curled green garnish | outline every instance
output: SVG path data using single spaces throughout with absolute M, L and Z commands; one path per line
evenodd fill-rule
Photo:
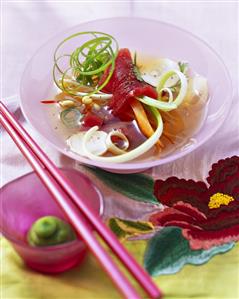
M 51 216 L 46 216 L 41 218 L 34 222 L 29 231 L 27 235 L 27 239 L 28 243 L 32 246 L 48 246 L 60 244 L 68 242 L 76 239 L 76 235 L 71 226 L 66 222 L 57 217 Z
M 84 89 L 88 87 L 87 95 L 91 95 L 99 92 L 109 81 L 113 73 L 115 65 L 115 61 L 118 51 L 118 44 L 114 37 L 108 34 L 100 32 L 93 32 L 80 32 L 72 35 L 63 40 L 57 47 L 54 56 L 53 78 L 57 86 L 66 93 L 80 96 L 83 91 L 85 96 L 85 91 Z M 70 40 L 79 36 L 82 36 L 84 42 L 71 53 L 59 54 L 58 53 L 63 45 Z M 110 65 L 110 68 L 107 76 L 102 84 L 98 85 L 99 80 L 104 72 Z M 64 64 L 64 68 L 60 66 L 60 60 L 68 58 L 68 62 Z M 85 41 L 85 38 L 91 38 Z M 57 71 L 59 76 L 57 78 Z
M 163 101 L 162 98 L 156 99 L 151 98 L 147 96 L 140 97 L 136 97 L 139 101 L 149 106 L 154 107 L 160 110 L 165 111 L 170 111 L 176 109 L 182 103 L 185 98 L 187 91 L 187 89 L 188 85 L 186 76 L 180 71 L 176 70 L 169 70 L 161 75 L 157 86 L 157 91 L 160 97 L 161 95 L 162 97 L 162 91 L 165 90 L 165 84 L 170 77 L 176 74 L 178 76 L 180 83 L 180 89 L 175 99 L 169 96 L 169 101 L 167 102 Z

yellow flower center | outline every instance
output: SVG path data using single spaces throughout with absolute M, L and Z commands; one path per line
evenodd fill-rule
M 222 205 L 227 205 L 232 201 L 234 201 L 234 198 L 231 196 L 221 193 L 217 193 L 213 195 L 210 198 L 210 200 L 208 206 L 211 209 L 218 208 Z

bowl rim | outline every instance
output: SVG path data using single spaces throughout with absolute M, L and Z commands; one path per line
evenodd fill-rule
M 22 247 L 31 249 L 32 250 L 45 250 L 50 251 L 58 249 L 62 249 L 66 247 L 72 247 L 76 245 L 79 245 L 84 243 L 84 239 L 75 239 L 75 240 L 60 244 L 56 245 L 44 246 L 40 247 L 40 246 L 37 247 L 31 246 L 27 243 L 17 239 L 13 237 L 9 234 L 4 231 L 2 223 L 0 227 L 1 229 L 0 233 L 9 241 Z M 59 167 L 60 170 L 68 170 L 72 171 L 73 170 L 83 176 L 89 182 L 96 192 L 98 196 L 99 200 L 99 214 L 98 216 L 102 218 L 104 213 L 105 204 L 104 203 L 104 197 L 102 193 L 99 189 L 90 179 L 88 179 L 90 178 L 80 171 L 73 168 L 67 167 Z M 0 189 L 0 207 L 2 203 L 2 194 L 4 191 L 4 189 L 11 185 L 13 183 L 28 176 L 34 175 L 37 176 L 37 175 L 34 171 L 30 171 L 23 175 L 18 177 L 11 181 L 3 185 Z
M 171 23 L 162 21 L 160 20 L 141 17 L 112 17 L 110 18 L 99 18 L 85 22 L 81 22 L 74 26 L 70 27 L 63 31 L 59 32 L 49 39 L 37 49 L 25 66 L 25 68 L 22 74 L 20 82 L 20 107 L 24 117 L 27 121 L 40 135 L 45 140 L 58 151 L 78 162 L 84 164 L 99 167 L 108 170 L 124 170 L 129 171 L 134 170 L 136 171 L 166 164 L 175 161 L 196 150 L 213 136 L 217 132 L 224 122 L 229 113 L 232 102 L 233 94 L 233 86 L 231 77 L 228 69 L 223 59 L 216 50 L 200 37 L 189 31 L 181 27 Z M 23 80 L 31 63 L 41 50 L 49 43 L 55 39 L 77 28 L 81 25 L 91 24 L 100 21 L 114 21 L 117 20 L 123 20 L 151 22 L 165 26 L 167 26 L 184 33 L 192 38 L 197 40 L 211 51 L 223 68 L 226 80 L 229 87 L 228 94 L 223 101 L 228 103 L 224 112 L 221 118 L 221 123 L 214 128 L 211 133 L 207 135 L 203 138 L 197 141 L 196 147 L 191 146 L 180 152 L 180 151 L 174 154 L 170 154 L 166 157 L 151 161 L 115 163 L 98 162 L 76 154 L 71 151 L 66 147 L 61 147 L 50 141 L 43 133 L 39 132 L 36 126 L 30 121 L 23 108 L 24 105 L 22 100 L 23 86 Z M 203 124 L 200 129 L 200 131 L 203 127 Z M 174 157 L 172 161 L 172 156 Z

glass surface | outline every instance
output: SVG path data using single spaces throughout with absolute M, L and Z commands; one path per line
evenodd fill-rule
M 36 174 L 32 172 L 15 180 L 1 188 L 0 193 L 1 206 L 0 215 L 1 222 L 0 229 L 3 235 L 10 241 L 12 245 L 28 266 L 38 271 L 49 273 L 57 273 L 67 270 L 80 263 L 86 255 L 86 246 L 82 240 L 78 239 L 74 241 L 59 245 L 46 247 L 30 247 L 26 241 L 26 235 L 33 222 L 35 222 L 38 218 L 49 215 L 58 217 L 64 220 L 68 220 L 65 216 Z M 103 199 L 101 194 L 98 189 L 94 186 L 90 180 L 78 171 L 70 169 L 64 169 L 63 172 L 79 190 L 84 197 L 88 200 L 88 205 L 97 213 L 102 216 L 103 212 Z

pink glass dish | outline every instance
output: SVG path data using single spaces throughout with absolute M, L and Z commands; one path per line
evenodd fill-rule
M 35 270 L 46 273 L 57 273 L 65 271 L 79 264 L 84 258 L 87 252 L 85 243 L 80 239 L 60 245 L 44 247 L 32 247 L 27 244 L 26 239 L 26 235 L 33 222 L 39 218 L 48 215 L 56 216 L 67 221 L 66 217 L 35 173 L 31 172 L 5 185 L 0 191 L 0 205 L 1 203 L 0 217 L 1 221 L 0 226 L 0 230 L 2 233 L 29 267 Z M 101 194 L 98 189 L 94 186 L 88 178 L 76 170 L 64 169 L 63 172 L 84 194 L 88 199 L 89 206 L 102 216 L 103 211 L 103 199 Z
M 26 118 L 39 133 L 44 137 L 57 149 L 64 154 L 82 163 L 97 166 L 115 172 L 127 173 L 132 172 L 137 172 L 141 170 L 171 162 L 195 150 L 209 139 L 217 131 L 224 121 L 228 113 L 232 100 L 232 89 L 231 80 L 227 69 L 222 60 L 214 50 L 202 40 L 195 36 L 191 33 L 173 25 L 158 21 L 139 18 L 132 18 L 125 17 L 121 18 L 103 19 L 80 24 L 54 37 L 41 47 L 32 58 L 27 65 L 23 74 L 20 88 L 21 104 L 21 108 Z M 182 148 L 177 149 L 172 153 L 164 157 L 160 158 L 144 154 L 144 158 L 124 163 L 105 163 L 93 161 L 69 151 L 63 138 L 55 131 L 47 114 L 47 107 L 39 102 L 47 98 L 53 85 L 52 73 L 53 61 L 53 54 L 56 47 L 64 38 L 74 33 L 82 31 L 92 31 L 90 30 L 106 32 L 113 35 L 119 42 L 120 47 L 126 47 L 134 51 L 158 57 L 166 57 L 178 61 L 187 61 L 193 70 L 207 78 L 209 85 L 210 100 L 207 107 L 207 113 L 203 125 L 192 137 L 193 142 Z M 72 47 L 71 42 L 68 47 Z

